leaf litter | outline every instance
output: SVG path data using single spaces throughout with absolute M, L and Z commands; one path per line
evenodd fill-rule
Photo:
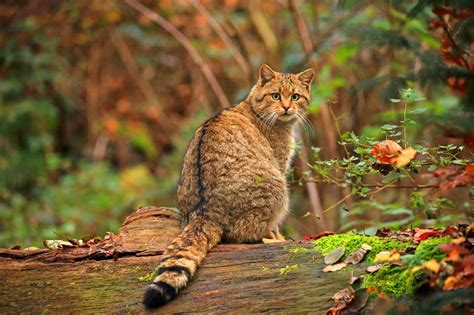
M 422 271 L 428 275 L 422 280 L 434 289 L 444 291 L 470 287 L 474 287 L 474 223 L 467 225 L 450 226 L 443 229 L 429 228 L 412 228 L 400 231 L 392 231 L 386 228 L 379 229 L 375 235 L 383 239 L 393 239 L 403 242 L 410 242 L 414 244 L 401 250 L 396 249 L 381 251 L 375 255 L 374 264 L 366 268 L 367 272 L 372 274 L 384 267 L 384 274 L 388 268 L 400 268 L 411 274 Z M 336 293 L 333 298 L 336 304 L 328 310 L 326 314 L 340 314 L 347 311 L 352 312 L 358 312 L 367 304 L 369 292 L 377 293 L 378 298 L 393 302 L 393 298 L 390 294 L 384 293 L 384 288 L 370 287 L 366 289 L 355 291 L 351 286 L 350 289 L 346 288 Z M 362 246 L 348 255 L 343 262 L 336 263 L 344 256 L 344 251 L 340 246 L 325 256 L 325 263 L 329 265 L 324 268 L 322 272 L 333 272 L 343 269 L 349 264 L 357 264 L 363 261 L 367 253 L 371 249 L 369 245 L 363 244 Z M 349 281 L 351 285 L 357 282 L 361 278 L 355 276 L 352 271 Z M 418 248 L 423 252 L 429 246 L 433 246 L 431 252 L 426 256 L 421 256 Z M 432 243 L 441 245 L 428 245 L 427 241 Z

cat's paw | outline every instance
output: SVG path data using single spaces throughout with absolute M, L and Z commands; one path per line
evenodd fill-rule
M 269 244 L 274 243 L 284 242 L 285 241 L 284 239 L 268 238 L 262 238 L 262 242 L 265 244 Z

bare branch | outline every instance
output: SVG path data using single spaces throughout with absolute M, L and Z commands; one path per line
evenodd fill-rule
M 229 102 L 221 86 L 209 67 L 202 58 L 186 36 L 180 31 L 157 13 L 152 11 L 136 0 L 124 0 L 128 5 L 161 27 L 177 39 L 178 41 L 186 50 L 195 64 L 197 65 L 208 82 L 211 88 L 218 99 L 222 108 L 225 108 L 229 106 Z

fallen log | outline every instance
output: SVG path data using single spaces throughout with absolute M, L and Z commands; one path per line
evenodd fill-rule
M 79 313 L 83 314 L 114 313 L 137 313 L 146 312 L 141 303 L 142 296 L 149 277 L 156 267 L 160 255 L 165 247 L 180 231 L 179 214 L 174 208 L 142 207 L 127 218 L 117 234 L 109 233 L 103 240 L 83 245 L 59 249 L 19 250 L 0 249 L 0 289 L 1 295 L 0 314 L 23 313 Z M 293 242 L 274 244 L 224 244 L 218 246 L 210 252 L 190 285 L 171 303 L 157 310 L 161 313 L 216 312 L 243 312 L 324 313 L 332 304 L 331 297 L 334 293 L 347 286 L 351 271 L 362 270 L 362 266 L 349 267 L 340 272 L 327 274 L 320 271 L 323 267 L 322 256 L 313 251 L 295 254 L 288 251 L 291 246 L 308 247 L 312 245 Z M 297 268 L 280 275 L 281 268 L 298 264 Z

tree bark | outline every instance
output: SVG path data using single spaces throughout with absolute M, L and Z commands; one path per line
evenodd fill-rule
M 170 208 L 142 207 L 127 218 L 117 234 L 110 233 L 101 241 L 91 242 L 87 245 L 60 249 L 18 250 L 0 249 L 0 314 L 20 313 L 89 314 L 114 313 L 146 313 L 141 301 L 147 281 L 138 279 L 151 273 L 157 266 L 159 256 L 168 243 L 180 232 L 179 211 Z M 281 313 L 324 313 L 332 304 L 330 298 L 336 292 L 347 286 L 351 271 L 360 271 L 364 266 L 352 266 L 335 273 L 323 273 L 322 255 L 312 250 L 302 253 L 290 253 L 289 248 L 297 246 L 311 248 L 311 244 L 291 242 L 273 244 L 220 244 L 208 254 L 193 281 L 169 304 L 157 310 L 158 313 L 187 313 L 191 312 L 218 313 L 254 313 L 258 312 Z M 280 276 L 280 268 L 296 263 L 298 267 Z

